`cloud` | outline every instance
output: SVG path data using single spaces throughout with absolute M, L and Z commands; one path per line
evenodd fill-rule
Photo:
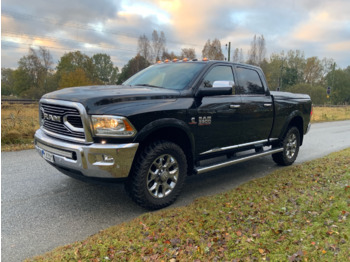
M 6 12 L 24 12 L 30 14 L 34 17 L 50 17 L 60 23 L 67 23 L 73 21 L 73 22 L 88 23 L 94 21 L 98 21 L 110 18 L 115 16 L 119 8 L 119 1 L 105 0 L 101 0 L 97 1 L 93 0 L 62 0 L 58 1 L 36 0 L 28 1 L 18 0 L 2 0 L 2 9 Z
M 124 65 L 136 54 L 138 37 L 144 34 L 150 38 L 153 30 L 163 31 L 166 37 L 168 50 L 179 54 L 182 48 L 196 48 L 197 56 L 201 57 L 202 48 L 207 40 L 217 38 L 221 41 L 224 53 L 228 51 L 224 49 L 226 43 L 231 42 L 232 48 L 242 48 L 246 54 L 254 35 L 265 35 L 268 54 L 284 50 L 297 49 L 304 51 L 306 56 L 332 57 L 342 62 L 342 66 L 349 64 L 350 45 L 347 47 L 350 36 L 350 0 L 283 0 L 279 1 L 271 0 L 262 1 L 254 0 L 223 0 L 219 1 L 209 0 L 118 0 L 80 0 L 72 1 L 64 0 L 58 1 L 36 0 L 27 1 L 19 0 L 2 0 L 2 45 L 19 45 L 20 48 L 14 46 L 11 55 L 18 51 L 22 56 L 26 54 L 29 46 L 46 45 L 56 59 L 65 52 L 80 50 L 89 55 L 99 52 L 108 53 L 119 67 Z M 14 64 L 10 57 L 2 51 L 3 65 Z M 12 59 L 17 59 L 18 55 L 14 55 Z

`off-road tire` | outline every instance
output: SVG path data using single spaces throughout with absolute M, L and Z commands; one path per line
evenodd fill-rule
M 288 166 L 294 163 L 297 157 L 299 151 L 300 143 L 300 134 L 298 128 L 293 126 L 294 127 L 290 127 L 285 135 L 283 140 L 280 146 L 284 147 L 283 148 L 283 151 L 272 155 L 273 161 L 279 165 L 285 166 Z
M 180 146 L 170 141 L 161 140 L 153 142 L 144 148 L 138 156 L 136 160 L 130 177 L 126 184 L 126 189 L 131 197 L 136 203 L 145 208 L 151 210 L 160 209 L 170 205 L 176 200 L 182 189 L 187 173 L 187 161 L 184 153 Z

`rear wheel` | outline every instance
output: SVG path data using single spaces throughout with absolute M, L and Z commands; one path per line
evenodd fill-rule
M 294 163 L 297 157 L 299 151 L 300 143 L 300 134 L 298 128 L 294 127 L 291 127 L 287 132 L 282 142 L 283 150 L 283 151 L 272 155 L 273 160 L 277 163 L 277 164 L 286 166 L 290 165 Z
M 187 164 L 186 157 L 182 149 L 177 144 L 167 141 L 156 141 L 147 146 L 140 154 L 137 160 L 131 177 L 127 185 L 127 189 L 132 199 L 137 203 L 145 208 L 153 210 L 163 208 L 173 203 L 180 193 L 184 183 L 187 172 Z

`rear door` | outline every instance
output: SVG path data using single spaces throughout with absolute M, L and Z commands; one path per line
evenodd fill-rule
M 246 143 L 259 141 L 268 139 L 273 123 L 273 102 L 272 97 L 269 92 L 263 75 L 259 70 L 254 68 L 241 66 L 236 66 L 235 69 L 236 75 L 238 80 L 236 88 L 236 94 L 239 94 L 241 98 L 241 111 L 244 116 L 243 120 L 241 122 L 241 129 L 243 130 L 243 134 L 241 138 L 241 143 Z

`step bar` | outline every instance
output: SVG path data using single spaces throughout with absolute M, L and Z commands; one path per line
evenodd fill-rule
M 201 167 L 195 167 L 194 169 L 194 173 L 196 174 L 200 174 L 219 169 L 225 167 L 240 163 L 260 157 L 269 155 L 281 152 L 283 151 L 283 148 L 278 148 L 276 149 L 271 149 L 260 153 L 256 153 L 248 155 L 235 158 L 235 159 L 222 162 L 213 164 L 214 165 L 209 165 Z

